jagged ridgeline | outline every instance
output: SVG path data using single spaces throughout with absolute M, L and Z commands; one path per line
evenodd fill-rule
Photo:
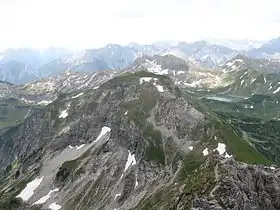
M 132 73 L 124 73 L 95 88 L 91 87 L 74 92 L 68 92 L 58 95 L 55 101 L 28 117 L 21 123 L 5 131 L 0 138 L 0 167 L 1 171 L 0 188 L 0 209 L 61 209 L 65 210 L 110 209 L 226 209 L 280 209 L 279 194 L 279 171 L 272 166 L 273 162 L 269 156 L 255 148 L 238 127 L 226 120 L 195 97 L 177 87 L 170 77 L 143 71 Z M 248 165 L 250 164 L 261 164 L 265 166 Z

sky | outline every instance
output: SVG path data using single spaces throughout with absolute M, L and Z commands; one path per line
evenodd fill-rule
M 52 46 L 73 48 L 78 49 L 82 48 L 99 47 L 109 43 L 126 44 L 132 42 L 136 42 L 142 44 L 149 44 L 157 41 L 172 40 L 186 41 L 189 42 L 204 39 L 214 38 L 217 39 L 239 39 L 266 40 L 280 36 L 280 0 L 0 0 L 0 48 L 30 47 L 37 48 L 43 48 Z

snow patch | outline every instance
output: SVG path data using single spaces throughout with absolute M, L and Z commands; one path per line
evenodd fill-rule
M 127 115 L 128 111 L 126 111 L 124 115 L 125 117 Z
M 217 148 L 212 151 L 218 151 L 219 155 L 221 155 L 221 156 L 225 154 L 226 159 L 227 158 L 231 158 L 232 156 L 227 153 L 226 150 L 226 145 L 222 143 L 218 143 L 218 144 Z
M 163 76 L 163 74 L 167 75 L 168 73 L 168 69 L 164 69 L 166 70 L 163 70 L 159 73 L 162 74 Z
M 218 147 L 215 149 L 214 150 L 214 151 L 218 151 L 219 154 L 222 155 L 226 152 L 226 145 L 222 143 L 218 143 Z
M 253 109 L 254 107 L 255 106 L 251 105 L 250 106 L 246 104 L 244 107 L 245 108 L 249 108 Z
M 148 71 L 159 75 L 164 75 L 168 74 L 168 69 L 165 69 L 163 70 L 160 64 L 159 66 L 156 62 L 157 61 L 152 61 L 146 60 L 146 65 L 148 65 L 148 68 L 147 66 Z
M 79 146 L 76 146 L 77 150 L 80 149 L 86 145 L 84 144 L 83 144 Z
M 183 71 L 178 71 L 177 74 L 178 75 L 186 73 Z
M 244 78 L 241 82 L 241 87 L 244 82 Z
M 208 149 L 209 148 L 205 148 L 203 151 L 203 155 L 206 156 L 209 154 Z
M 267 80 L 265 76 L 264 79 L 264 84 L 266 84 Z
M 68 116 L 68 112 L 67 111 L 69 110 L 65 109 L 67 110 L 64 110 L 60 113 L 59 118 L 63 118 L 63 119 L 67 117 Z
M 55 192 L 59 191 L 59 189 L 57 188 L 53 190 L 49 190 L 51 191 L 45 196 L 44 196 L 34 203 L 32 204 L 35 205 L 42 204 L 46 202 L 51 196 L 52 193 Z
M 116 194 L 114 199 L 116 200 L 117 198 L 121 196 L 121 193 L 118 193 Z
M 250 84 L 254 83 L 256 80 L 256 78 L 254 78 L 251 82 Z
M 128 149 L 129 154 L 128 155 L 127 160 L 124 171 L 125 171 L 131 166 L 135 165 L 136 163 L 135 154 L 131 154 L 131 153 Z
M 225 155 L 225 158 L 231 158 L 232 156 L 233 155 L 229 155 L 227 152 Z
M 83 95 L 85 93 L 79 93 L 79 94 L 72 97 L 72 99 L 78 98 L 79 97 Z
M 187 147 L 190 148 L 188 149 L 192 151 L 194 147 L 192 146 Z
M 44 100 L 37 103 L 40 105 L 47 105 L 51 103 L 52 103 L 52 101 L 48 101 Z
M 111 128 L 110 128 L 106 126 L 102 127 L 102 129 L 99 135 L 96 139 L 95 141 L 94 139 L 94 142 L 98 142 L 106 133 L 111 131 Z
M 236 59 L 235 62 L 241 62 L 242 64 L 243 60 L 241 59 Z
M 184 82 L 183 84 L 190 87 L 197 87 L 203 83 L 203 79 L 200 79 L 200 80 L 192 82 L 193 83 L 188 83 Z
M 49 205 L 49 208 L 52 210 L 57 210 L 61 209 L 61 206 L 55 203 L 53 203 Z
M 32 197 L 33 194 L 35 190 L 40 184 L 42 181 L 44 177 L 44 176 L 40 178 L 36 178 L 32 181 L 27 184 L 27 185 L 16 198 L 20 198 L 24 201 L 28 201 L 30 197 Z
M 140 78 L 140 84 L 143 84 L 145 82 L 149 82 L 154 78 L 152 77 L 144 77 Z
M 231 67 L 234 63 L 235 62 L 228 62 L 225 64 L 227 67 Z
M 97 86 L 93 88 L 95 90 L 99 88 L 99 86 Z
M 160 92 L 164 92 L 163 86 L 159 85 L 155 85 L 155 86 L 158 90 Z
M 138 179 L 136 174 L 136 179 L 135 177 L 136 180 L 134 189 L 135 188 L 139 185 Z
M 270 169 L 275 170 L 276 168 L 272 166 L 270 166 Z
M 79 146 L 74 146 L 74 147 L 70 145 L 69 146 L 70 149 L 76 148 L 78 150 L 85 146 L 85 144 L 83 144 Z
M 278 87 L 274 92 L 273 90 L 273 94 L 274 94 L 280 91 L 280 87 Z

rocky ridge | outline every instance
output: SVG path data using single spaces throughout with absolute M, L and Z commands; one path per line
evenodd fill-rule
M 268 165 L 272 162 L 265 157 L 252 147 L 226 123 L 220 120 L 190 98 L 189 94 L 183 94 L 168 76 L 141 71 L 133 73 L 125 73 L 109 80 L 98 87 L 74 92 L 66 92 L 58 97 L 54 102 L 29 117 L 22 123 L 4 133 L 0 138 L 0 166 L 2 170 L 0 191 L 1 197 L 0 203 L 1 207 L 8 207 L 12 209 L 29 208 L 47 209 L 57 205 L 62 209 L 169 209 L 164 205 L 152 205 L 148 200 L 162 190 L 167 193 L 171 187 L 177 193 L 175 185 L 181 188 L 187 179 L 215 150 L 225 158 L 235 157 L 235 159 L 251 163 L 254 161 Z M 30 185 L 36 185 L 31 195 L 26 194 Z M 187 201 L 185 207 L 191 204 Z M 50 193 L 48 198 L 43 197 Z

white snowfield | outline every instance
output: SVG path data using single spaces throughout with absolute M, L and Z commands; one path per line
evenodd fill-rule
M 218 143 L 218 147 L 215 149 L 214 150 L 214 151 L 218 151 L 219 154 L 222 155 L 226 152 L 226 145 L 222 143 Z
M 105 126 L 103 127 L 102 128 L 102 129 L 99 135 L 94 142 L 98 142 L 106 133 L 111 131 L 111 128 L 110 128 L 106 126 Z
M 92 143 L 95 143 L 99 141 L 106 133 L 111 131 L 111 128 L 110 128 L 106 126 L 102 127 L 102 129 L 99 135 Z M 79 146 L 73 146 L 71 145 L 67 146 L 71 149 L 77 148 L 75 149 L 78 150 L 84 147 L 86 144 L 82 144 Z
M 32 204 L 34 205 L 43 204 L 50 198 L 52 193 L 55 192 L 59 191 L 59 189 L 57 188 L 53 190 L 49 190 L 51 191 L 45 196 L 44 196 L 34 203 Z
M 160 92 L 164 92 L 163 86 L 159 85 L 155 85 L 155 86 L 158 90 Z
M 163 75 L 167 75 L 168 73 L 168 69 L 162 69 L 162 66 L 156 63 L 156 61 L 152 61 L 146 60 L 146 64 L 148 67 L 147 66 L 148 71 L 154 73 L 154 74 Z
M 207 156 L 209 152 L 208 153 L 208 148 L 205 148 L 203 151 L 203 155 L 206 156 Z
M 83 145 L 72 147 L 74 146 L 69 145 L 70 150 L 71 149 L 76 148 L 78 150 L 84 147 L 85 145 L 86 144 L 81 144 Z
M 140 79 L 140 84 L 143 84 L 144 82 L 148 82 L 152 80 L 154 78 L 150 77 L 143 77 L 141 78 Z
M 62 207 L 61 206 L 55 203 L 53 203 L 49 205 L 49 208 L 52 210 L 58 210 Z
M 135 165 L 136 163 L 135 154 L 131 154 L 131 153 L 128 149 L 129 154 L 128 155 L 127 160 L 124 171 L 125 171 L 131 166 Z
M 59 118 L 63 118 L 63 119 L 67 117 L 68 115 L 67 109 L 65 110 L 64 110 L 60 113 Z
M 278 87 L 274 92 L 273 90 L 273 94 L 274 94 L 280 91 L 280 87 Z
M 186 72 L 184 71 L 179 71 L 178 70 L 177 75 L 184 74 Z
M 79 146 L 76 146 L 77 150 L 78 150 L 85 146 L 85 144 L 83 144 Z
M 202 85 L 203 81 L 203 79 L 200 79 L 191 83 L 184 82 L 183 84 L 186 86 L 191 87 L 198 87 Z
M 116 200 L 117 198 L 121 196 L 121 193 L 118 193 L 116 194 L 114 199 Z
M 248 108 L 253 109 L 255 107 L 252 105 L 248 106 L 247 103 L 244 107 L 244 108 Z
M 146 82 L 150 82 L 151 80 L 158 81 L 158 78 L 148 77 L 144 77 L 140 78 L 140 84 L 142 84 Z M 154 81 L 153 85 L 157 88 L 159 92 L 164 92 L 163 86 L 159 85 L 157 85 Z
M 32 181 L 27 184 L 27 185 L 16 198 L 20 198 L 24 201 L 28 201 L 30 197 L 34 194 L 35 189 L 40 185 L 44 177 L 44 176 L 40 178 L 36 178 Z
M 235 59 L 235 62 L 243 62 L 243 60 L 241 59 Z
M 40 105 L 47 105 L 51 103 L 52 103 L 52 101 L 48 101 L 44 100 L 37 103 Z
M 231 158 L 233 156 L 229 155 L 228 154 L 226 151 L 226 145 L 222 143 L 218 143 L 218 144 L 217 148 L 212 151 L 218 151 L 219 155 L 223 156 L 221 155 L 223 155 L 227 158 Z
M 138 187 L 137 186 L 139 185 L 137 174 L 136 175 L 136 180 L 134 189 Z
M 187 147 L 192 151 L 194 147 L 192 146 Z
M 83 95 L 85 93 L 80 93 L 76 95 L 71 98 L 73 99 L 77 98 Z
M 225 64 L 227 67 L 231 67 L 234 63 L 234 61 L 230 62 L 228 62 Z

